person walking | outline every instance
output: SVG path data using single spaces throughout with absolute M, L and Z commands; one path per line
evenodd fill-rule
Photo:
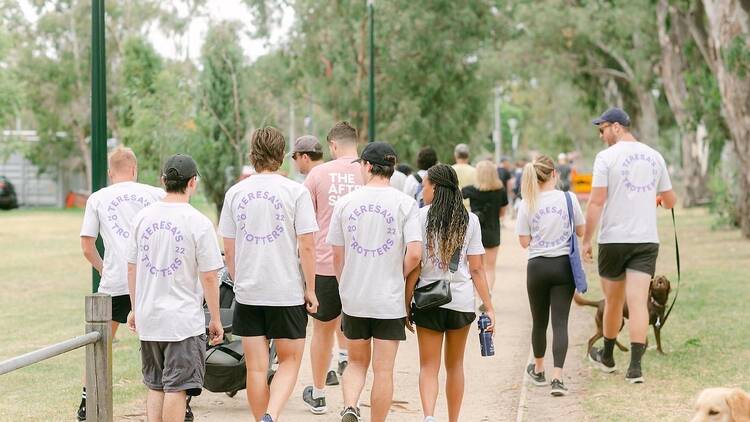
M 547 385 L 544 364 L 547 325 L 551 315 L 553 338 L 553 370 L 550 395 L 557 396 L 567 395 L 568 391 L 563 382 L 562 372 L 568 348 L 568 319 L 571 303 L 575 290 L 575 284 L 569 256 L 571 236 L 582 236 L 585 227 L 583 215 L 577 196 L 555 189 L 559 180 L 553 161 L 550 157 L 542 155 L 524 166 L 521 186 L 523 199 L 519 205 L 516 228 L 521 246 L 528 249 L 527 280 L 527 290 L 533 322 L 531 335 L 534 362 L 527 366 L 526 373 L 536 386 Z M 571 227 L 566 194 L 571 202 L 575 232 Z
M 469 160 L 470 157 L 468 145 L 462 143 L 455 146 L 454 151 L 454 155 L 455 163 L 452 167 L 456 172 L 458 179 L 459 188 L 462 189 L 467 186 L 474 185 L 476 184 L 476 169 L 470 165 Z M 463 202 L 467 210 L 470 209 L 469 199 L 464 199 Z
M 208 329 L 212 345 L 223 342 L 223 331 L 219 310 L 219 286 L 217 273 L 224 265 L 213 224 L 209 219 L 189 204 L 189 198 L 195 194 L 198 183 L 198 168 L 192 157 L 178 154 L 167 159 L 162 175 L 167 194 L 164 199 L 141 210 L 134 218 L 127 255 L 129 296 L 134 306 L 127 319 L 128 327 L 139 335 L 143 380 L 148 389 L 147 406 L 147 418 L 151 421 L 182 422 L 186 415 L 186 397 L 200 395 L 203 387 L 207 341 L 203 303 L 205 299 L 210 315 Z
M 503 216 L 508 202 L 507 192 L 498 176 L 495 165 L 490 161 L 484 160 L 477 163 L 477 185 L 465 187 L 462 191 L 463 198 L 469 198 L 471 211 L 478 217 L 480 223 L 482 235 L 482 243 L 485 249 L 484 266 L 487 276 L 490 292 L 494 289 L 495 281 L 495 270 L 498 252 L 501 241 L 501 231 L 500 220 Z M 483 304 L 480 310 L 485 312 L 487 304 Z
M 592 186 L 586 217 L 586 230 L 581 249 L 585 260 L 593 261 L 592 241 L 594 233 L 599 229 L 598 269 L 605 298 L 605 307 L 603 321 L 604 348 L 591 348 L 589 359 L 603 372 L 610 373 L 616 371 L 613 350 L 622 321 L 623 306 L 627 303 L 629 315 L 628 326 L 631 343 L 630 363 L 625 378 L 630 383 L 644 383 L 641 364 L 646 348 L 646 340 L 649 323 L 648 307 L 650 280 L 654 276 L 659 247 L 656 213 L 657 197 L 664 208 L 673 208 L 677 199 L 672 187 L 665 161 L 660 153 L 637 140 L 630 131 L 630 117 L 620 108 L 610 108 L 591 123 L 598 127 L 600 138 L 609 146 L 597 154 L 594 164 Z
M 322 147 L 319 141 L 315 136 L 309 135 L 303 135 L 295 140 L 292 152 L 288 155 L 292 158 L 295 169 L 302 175 L 306 177 L 314 167 L 323 164 L 323 154 Z
M 487 309 L 486 313 L 490 319 L 489 332 L 494 329 L 495 316 L 489 293 L 482 256 L 484 252 L 481 240 L 481 230 L 478 218 L 474 214 L 467 212 L 462 202 L 457 175 L 454 169 L 444 164 L 437 164 L 429 169 L 424 181 L 424 197 L 426 206 L 420 209 L 420 219 L 425 246 L 422 250 L 422 266 L 412 271 L 407 281 L 405 300 L 406 307 L 416 328 L 419 346 L 420 365 L 419 388 L 425 422 L 435 422 L 434 414 L 439 388 L 438 376 L 444 349 L 446 376 L 445 387 L 448 406 L 449 421 L 458 422 L 464 391 L 463 361 L 469 329 L 475 318 L 475 288 Z M 440 280 L 450 280 L 451 302 L 436 308 L 423 310 L 411 306 L 414 288 L 431 284 Z M 459 265 L 452 276 L 449 270 L 449 265 L 457 253 Z
M 111 184 L 91 194 L 87 201 L 80 236 L 81 248 L 84 256 L 101 277 L 98 292 L 112 295 L 112 309 L 111 332 L 113 339 L 120 324 L 124 324 L 131 309 L 131 302 L 128 290 L 126 257 L 129 242 L 133 232 L 133 219 L 140 210 L 162 199 L 166 194 L 162 189 L 136 182 L 138 170 L 136 156 L 130 148 L 119 147 L 109 157 L 108 173 Z M 82 398 L 75 417 L 80 421 L 86 420 L 86 390 L 83 386 Z M 101 234 L 105 249 L 105 255 L 103 260 L 96 247 L 96 238 Z
M 411 174 L 405 179 L 403 190 L 407 195 L 415 199 L 420 207 L 423 206 L 422 187 L 422 179 L 427 175 L 427 170 L 438 162 L 436 151 L 430 147 L 424 147 L 418 152 L 417 159 L 417 163 L 418 171 Z
M 305 187 L 276 173 L 283 161 L 285 142 L 283 135 L 272 126 L 254 130 L 250 143 L 250 162 L 259 173 L 232 186 L 226 193 L 219 223 L 219 234 L 223 237 L 228 270 L 233 280 L 236 304 L 233 319 L 233 334 L 241 337 L 247 365 L 247 396 L 250 410 L 256 420 L 267 422 L 277 420 L 296 383 L 304 349 L 308 313 L 317 313 L 318 305 L 315 290 L 315 251 L 314 234 L 318 229 L 310 193 Z M 266 381 L 269 362 L 269 342 L 272 338 L 275 344 L 279 365 L 270 387 Z
M 339 357 L 337 370 L 327 371 L 331 362 L 334 336 L 341 333 L 340 327 L 341 301 L 338 281 L 335 276 L 332 247 L 325 243 L 334 206 L 339 199 L 362 186 L 363 180 L 360 164 L 352 161 L 357 159 L 357 130 L 346 121 L 335 124 L 326 137 L 334 160 L 325 163 L 312 169 L 304 183 L 311 195 L 318 225 L 320 229 L 315 235 L 316 253 L 316 265 L 315 286 L 319 307 L 318 312 L 313 314 L 313 332 L 310 352 L 313 380 L 313 385 L 305 387 L 302 398 L 313 414 L 321 414 L 327 412 L 325 385 L 339 385 L 338 376 L 343 374 L 348 362 L 345 339 L 339 338 Z
M 570 191 L 571 185 L 571 166 L 570 166 L 567 154 L 561 152 L 558 156 L 558 162 L 556 167 L 556 171 L 559 179 L 558 186 L 561 191 L 566 192 Z
M 361 420 L 358 402 L 366 380 L 367 371 L 371 361 L 374 375 L 371 397 L 371 422 L 383 422 L 387 417 L 392 401 L 394 364 L 400 341 L 405 340 L 405 278 L 420 262 L 422 237 L 420 228 L 418 207 L 415 200 L 391 187 L 389 183 L 397 158 L 395 151 L 388 143 L 372 142 L 365 147 L 358 160 L 362 165 L 366 185 L 340 198 L 334 206 L 327 241 L 333 247 L 333 261 L 338 280 L 342 306 L 342 327 L 348 341 L 349 365 L 343 378 L 344 409 L 341 413 L 341 422 L 356 422 Z

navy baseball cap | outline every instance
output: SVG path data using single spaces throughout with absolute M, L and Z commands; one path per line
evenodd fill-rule
M 165 180 L 181 181 L 188 180 L 195 176 L 199 175 L 196 162 L 190 156 L 182 154 L 177 154 L 168 158 L 164 165 L 163 176 Z
M 597 126 L 605 122 L 610 123 L 617 123 L 621 125 L 626 127 L 630 126 L 630 118 L 626 112 L 621 109 L 616 107 L 612 107 L 606 111 L 599 117 L 593 120 L 592 123 Z
M 359 162 L 366 161 L 372 164 L 376 164 L 384 166 L 395 166 L 397 158 L 397 154 L 391 145 L 385 142 L 372 142 L 367 144 L 367 145 L 362 151 L 359 159 L 352 161 L 355 162 Z

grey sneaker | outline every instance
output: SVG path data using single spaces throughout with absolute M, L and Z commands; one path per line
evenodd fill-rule
M 589 360 L 599 369 L 603 372 L 608 373 L 613 373 L 616 369 L 615 363 L 613 359 L 608 360 L 603 357 L 603 350 L 599 348 L 593 347 L 592 348 L 588 355 Z
M 327 412 L 326 397 L 313 398 L 313 386 L 307 386 L 303 391 L 303 400 L 313 414 L 319 415 Z
M 341 413 L 341 422 L 361 422 L 360 412 L 358 408 L 350 407 L 346 407 Z
M 328 386 L 335 386 L 340 384 L 338 377 L 337 372 L 333 370 L 329 370 L 327 374 L 326 379 L 325 385 Z
M 551 383 L 551 389 L 550 394 L 555 397 L 559 397 L 568 395 L 568 390 L 565 386 L 562 380 L 557 379 L 553 379 Z
M 535 370 L 535 363 L 530 363 L 526 369 L 526 373 L 529 377 L 533 384 L 537 386 L 543 386 L 547 385 L 547 383 L 544 372 L 537 373 L 533 370 Z
M 633 384 L 637 384 L 644 383 L 644 380 L 640 366 L 635 367 L 631 366 L 628 370 L 625 378 L 629 383 Z

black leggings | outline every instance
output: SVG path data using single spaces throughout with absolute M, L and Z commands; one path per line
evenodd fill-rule
M 554 367 L 563 368 L 568 346 L 568 319 L 571 302 L 575 288 L 569 257 L 566 255 L 552 258 L 544 257 L 536 257 L 529 260 L 527 266 L 527 288 L 531 312 L 533 320 L 532 337 L 532 345 L 535 358 L 543 358 L 546 351 L 546 332 L 551 310 L 553 338 L 553 349 Z

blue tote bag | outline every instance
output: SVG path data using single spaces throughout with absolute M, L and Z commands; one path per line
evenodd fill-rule
M 569 257 L 576 289 L 579 293 L 585 293 L 587 290 L 587 281 L 581 258 L 576 234 L 572 201 L 569 192 L 564 192 L 567 205 L 569 220 L 571 228 L 570 249 Z

